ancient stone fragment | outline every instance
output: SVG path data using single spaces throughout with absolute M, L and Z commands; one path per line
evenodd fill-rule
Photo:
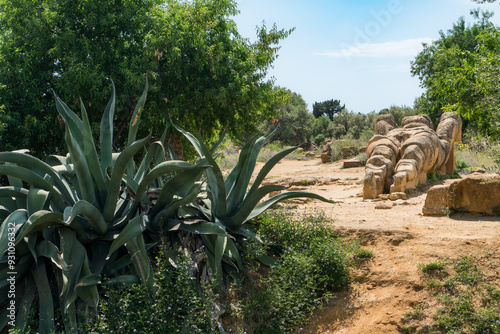
M 455 180 L 445 185 L 440 185 L 434 186 L 428 191 L 423 210 L 423 215 L 444 215 L 452 211 L 461 211 L 473 213 L 490 214 L 500 214 L 500 177 L 496 174 L 480 174 L 473 174 L 465 176 L 461 179 Z
M 365 199 L 372 199 L 385 192 L 396 193 L 401 193 L 409 189 L 414 189 L 420 184 L 425 183 L 427 173 L 435 171 L 441 174 L 453 174 L 455 167 L 454 147 L 453 143 L 461 140 L 461 132 L 462 122 L 459 116 L 453 113 L 443 113 L 436 131 L 430 118 L 426 115 L 417 115 L 404 118 L 400 128 L 395 128 L 395 122 L 392 115 L 380 115 L 375 126 L 375 136 L 368 142 L 367 153 L 368 158 L 365 169 L 364 188 L 363 194 Z

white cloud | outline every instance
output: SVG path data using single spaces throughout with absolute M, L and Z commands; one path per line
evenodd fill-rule
M 337 58 L 342 57 L 373 57 L 406 56 L 414 56 L 422 50 L 422 43 L 431 43 L 433 39 L 425 37 L 423 38 L 418 38 L 399 41 L 391 41 L 380 43 L 374 43 L 356 44 L 337 50 L 318 52 L 315 54 L 319 55 Z

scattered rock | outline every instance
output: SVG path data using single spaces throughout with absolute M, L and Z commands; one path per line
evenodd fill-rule
M 375 208 L 376 209 L 388 210 L 393 208 L 392 204 L 384 203 L 380 203 L 376 205 Z
M 399 200 L 406 200 L 407 197 L 405 192 L 394 192 L 390 194 L 390 200 L 394 201 Z
M 364 166 L 364 162 L 363 161 L 355 160 L 348 160 L 343 162 L 343 168 L 351 168 Z
M 400 236 L 396 236 L 392 238 L 389 241 L 392 245 L 397 246 L 399 246 L 404 240 L 404 238 Z
M 378 199 L 379 198 L 382 200 L 389 200 L 390 196 L 390 194 L 382 194 L 378 195 Z

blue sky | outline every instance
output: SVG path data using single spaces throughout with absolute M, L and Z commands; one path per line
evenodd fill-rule
M 419 86 L 419 80 L 410 74 L 410 63 L 422 48 L 422 42 L 429 42 L 439 38 L 439 30 L 448 31 L 461 15 L 471 23 L 470 9 L 479 8 L 497 12 L 491 21 L 500 26 L 500 4 L 479 5 L 469 0 L 313 0 L 240 0 L 237 5 L 241 13 L 235 17 L 240 35 L 254 39 L 256 27 L 264 21 L 268 27 L 276 23 L 278 27 L 287 29 L 295 27 L 295 31 L 282 43 L 278 58 L 270 74 L 276 79 L 276 84 L 301 94 L 311 110 L 313 103 L 337 98 L 351 111 L 365 113 L 395 105 L 413 106 L 414 99 L 424 91 Z

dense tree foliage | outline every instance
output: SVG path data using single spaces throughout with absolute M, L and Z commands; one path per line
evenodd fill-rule
M 483 133 L 494 136 L 499 134 L 500 127 L 494 119 L 498 119 L 498 87 L 500 83 L 500 72 L 498 68 L 500 62 L 499 29 L 489 21 L 493 13 L 475 11 L 470 12 L 476 20 L 474 24 L 467 26 L 463 17 L 445 33 L 440 31 L 440 39 L 429 45 L 424 45 L 424 50 L 418 54 L 412 65 L 412 74 L 419 77 L 422 87 L 427 90 L 417 102 L 419 111 L 429 114 L 436 124 L 442 111 L 456 111 L 464 118 L 465 122 L 464 126 Z
M 111 77 L 117 86 L 116 115 L 115 127 L 119 135 L 133 113 L 133 107 L 144 86 L 145 74 L 149 78 L 150 88 L 146 109 L 147 118 L 143 118 L 140 131 L 161 133 L 169 116 L 191 131 L 198 132 L 201 127 L 207 140 L 227 124 L 233 134 L 253 128 L 258 120 L 271 117 L 280 103 L 280 92 L 272 89 L 273 81 L 266 79 L 267 72 L 277 56 L 278 42 L 291 32 L 274 27 L 270 29 L 265 26 L 258 28 L 255 43 L 239 35 L 235 22 L 230 18 L 237 13 L 236 3 L 231 0 L 170 0 L 166 2 L 159 0 L 78 0 L 14 1 L 0 0 L 0 106 L 0 140 L 3 150 L 25 147 L 37 153 L 55 153 L 62 144 L 63 126 L 57 118 L 52 89 L 75 110 L 79 110 L 79 98 L 86 102 L 91 122 L 96 123 L 100 119 L 110 93 L 111 82 L 107 79 Z
M 287 96 L 287 103 L 279 107 L 279 115 L 273 121 L 264 123 L 263 129 L 266 133 L 275 129 L 273 140 L 281 142 L 293 146 L 302 144 L 308 140 L 312 135 L 314 118 L 307 110 L 307 105 L 300 94 L 286 90 Z
M 345 109 L 345 104 L 343 105 L 342 106 L 340 100 L 334 99 L 325 101 L 321 102 L 315 102 L 313 105 L 313 115 L 317 118 L 323 115 L 325 115 L 331 119 L 329 120 L 333 120 L 334 116 L 338 113 Z

